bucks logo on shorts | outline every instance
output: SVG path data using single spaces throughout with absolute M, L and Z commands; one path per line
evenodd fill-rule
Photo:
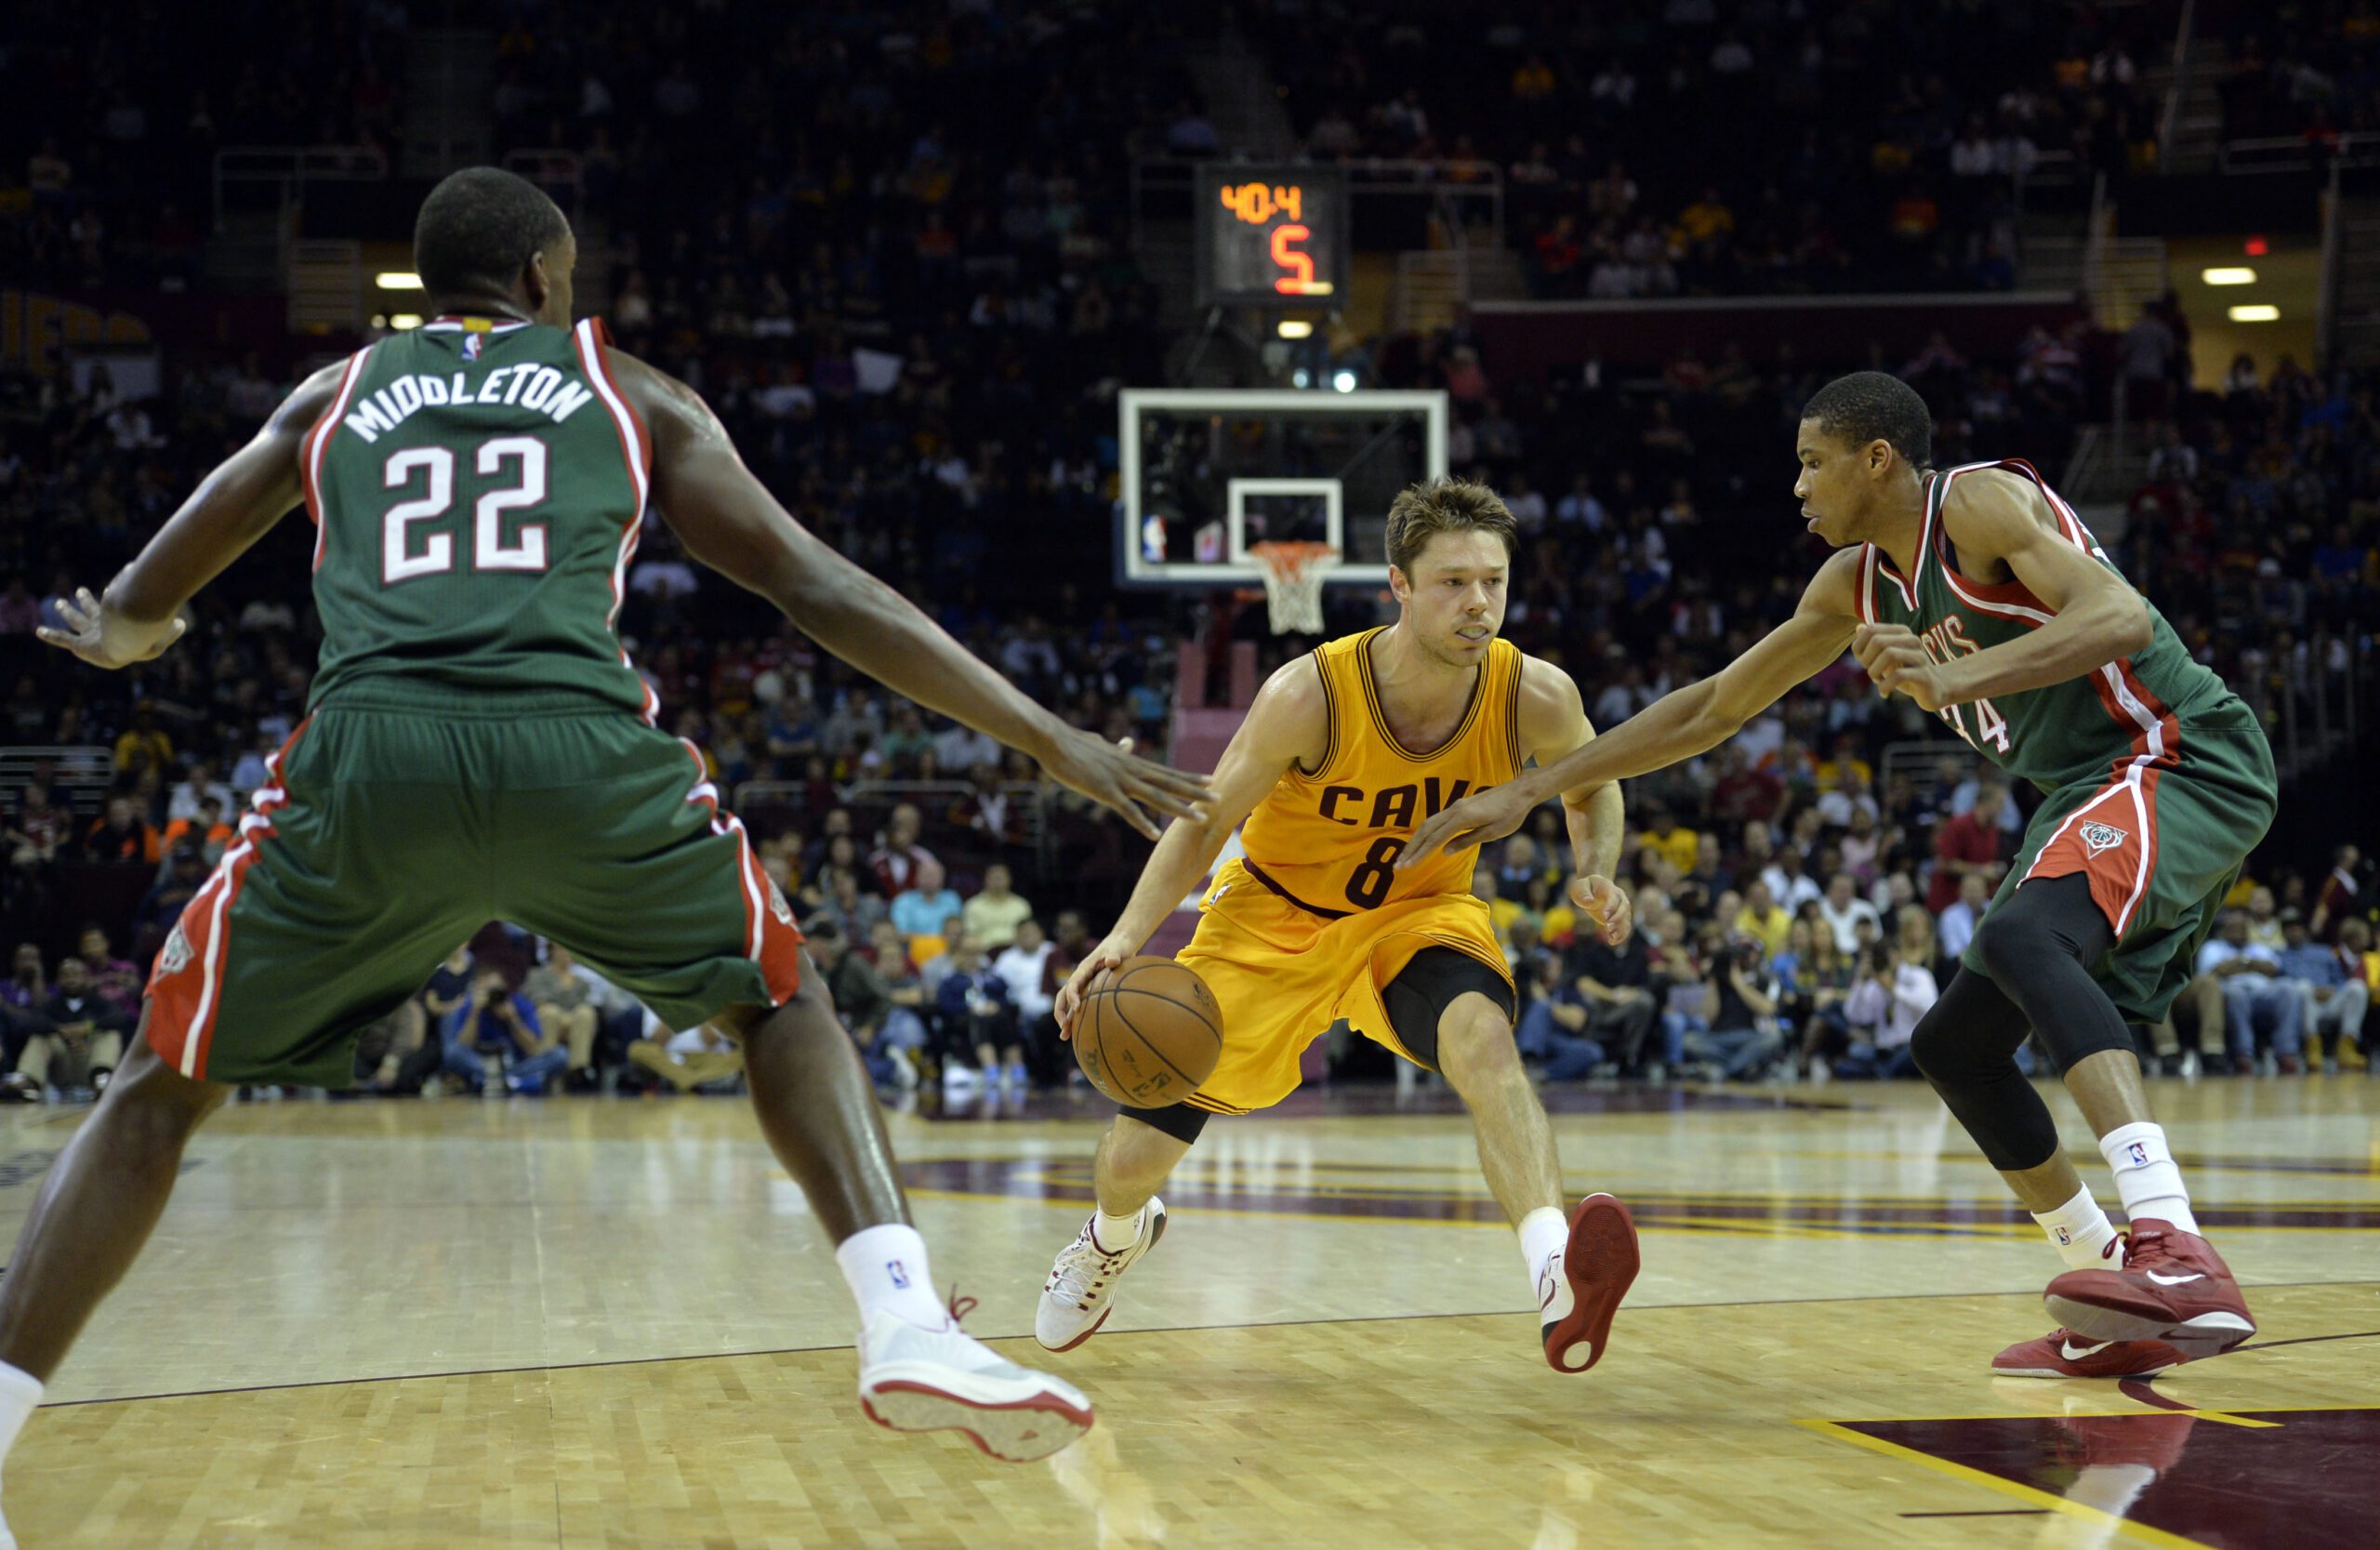
M 2127 830 L 2099 822 L 2089 822 L 2080 828 L 2079 834 L 2093 856 L 2123 844 L 2128 838 Z
M 191 961 L 192 955 L 192 947 L 181 926 L 177 922 L 158 953 L 157 969 L 160 974 L 169 975 L 179 973 Z

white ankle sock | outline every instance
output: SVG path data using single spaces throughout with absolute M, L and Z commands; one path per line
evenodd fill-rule
M 920 1327 L 934 1331 L 948 1325 L 947 1311 L 934 1292 L 926 1248 L 919 1232 L 906 1224 L 887 1224 L 862 1229 L 838 1246 L 835 1255 L 858 1305 L 863 1324 L 880 1308 Z
M 2115 1173 L 2125 1213 L 2132 1224 L 2149 1218 L 2169 1222 L 2181 1231 L 2197 1234 L 2198 1228 L 2178 1166 L 2174 1160 L 2162 1127 L 2148 1120 L 2120 1127 L 2099 1139 L 2099 1149 Z
M 9 1364 L 0 1361 L 0 1462 L 4 1462 L 20 1431 L 42 1398 L 46 1386 L 30 1374 Z
M 1147 1211 L 1145 1203 L 1129 1215 L 1113 1216 L 1097 1207 L 1091 1225 L 1093 1237 L 1099 1247 L 1111 1252 L 1130 1247 L 1138 1242 L 1144 1229 Z
M 2034 1220 L 2041 1225 L 2069 1268 L 2106 1268 L 2104 1250 L 2117 1236 L 2114 1227 L 2085 1186 L 2068 1201 L 2050 1212 L 2032 1213 Z
M 1530 1278 L 1533 1297 L 1541 1293 L 1537 1279 L 1550 1256 L 1566 1249 L 1569 1222 L 1559 1208 L 1547 1207 L 1529 1212 L 1515 1227 L 1524 1259 L 1526 1274 Z M 1553 1301 L 1545 1305 L 1540 1318 L 1549 1320 L 1567 1314 L 1573 1300 L 1567 1277 L 1557 1278 Z

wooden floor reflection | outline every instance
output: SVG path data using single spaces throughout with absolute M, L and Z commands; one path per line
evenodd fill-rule
M 7 1464 L 7 1511 L 27 1550 L 56 1546 L 1379 1546 L 2282 1544 L 2380 1543 L 2380 1517 L 2355 1460 L 2380 1445 L 2379 1084 L 2307 1081 L 2162 1084 L 2155 1094 L 2263 1325 L 2250 1347 L 2143 1386 L 1991 1380 L 1990 1353 L 2045 1328 L 2037 1295 L 2056 1262 L 1921 1090 L 1866 1087 L 1562 1115 L 1555 1120 L 1570 1181 L 1639 1202 L 1647 1267 L 1601 1367 L 1566 1379 L 1537 1358 L 1513 1239 L 1483 1212 L 1466 1122 L 1446 1112 L 1292 1115 L 1215 1125 L 1179 1180 L 1167 1242 L 1132 1273 L 1110 1330 L 1057 1364 L 1100 1403 L 1100 1430 L 1045 1465 L 998 1466 L 959 1442 L 898 1437 L 865 1424 L 853 1399 L 848 1305 L 803 1207 L 733 1102 L 295 1106 L 237 1107 L 203 1133 L 154 1249 L 95 1324 Z M 983 1303 L 969 1323 L 1022 1360 L 1039 1278 L 1083 1211 L 1090 1119 L 909 1119 L 894 1126 L 941 1277 Z M 53 1110 L 0 1119 L 0 1231 L 9 1232 L 75 1115 Z

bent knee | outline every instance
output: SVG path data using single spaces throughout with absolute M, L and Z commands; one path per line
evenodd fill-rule
M 1503 1071 L 1522 1068 L 1512 1021 L 1483 996 L 1466 996 L 1448 1011 L 1440 1027 L 1436 1054 L 1440 1070 L 1459 1087 L 1469 1079 L 1490 1079 Z

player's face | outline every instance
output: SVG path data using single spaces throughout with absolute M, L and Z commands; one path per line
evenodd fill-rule
M 1796 451 L 1801 471 L 1793 489 L 1809 530 L 1833 547 L 1842 547 L 1863 538 L 1867 505 L 1873 482 L 1876 444 L 1858 446 L 1823 430 L 1817 421 L 1804 420 L 1798 428 Z
M 1391 572 L 1405 584 L 1396 590 L 1414 638 L 1427 651 L 1449 665 L 1472 666 L 1484 659 L 1500 629 L 1505 609 L 1510 561 L 1503 541 L 1492 533 L 1473 529 L 1435 534 L 1416 558 L 1409 573 Z

